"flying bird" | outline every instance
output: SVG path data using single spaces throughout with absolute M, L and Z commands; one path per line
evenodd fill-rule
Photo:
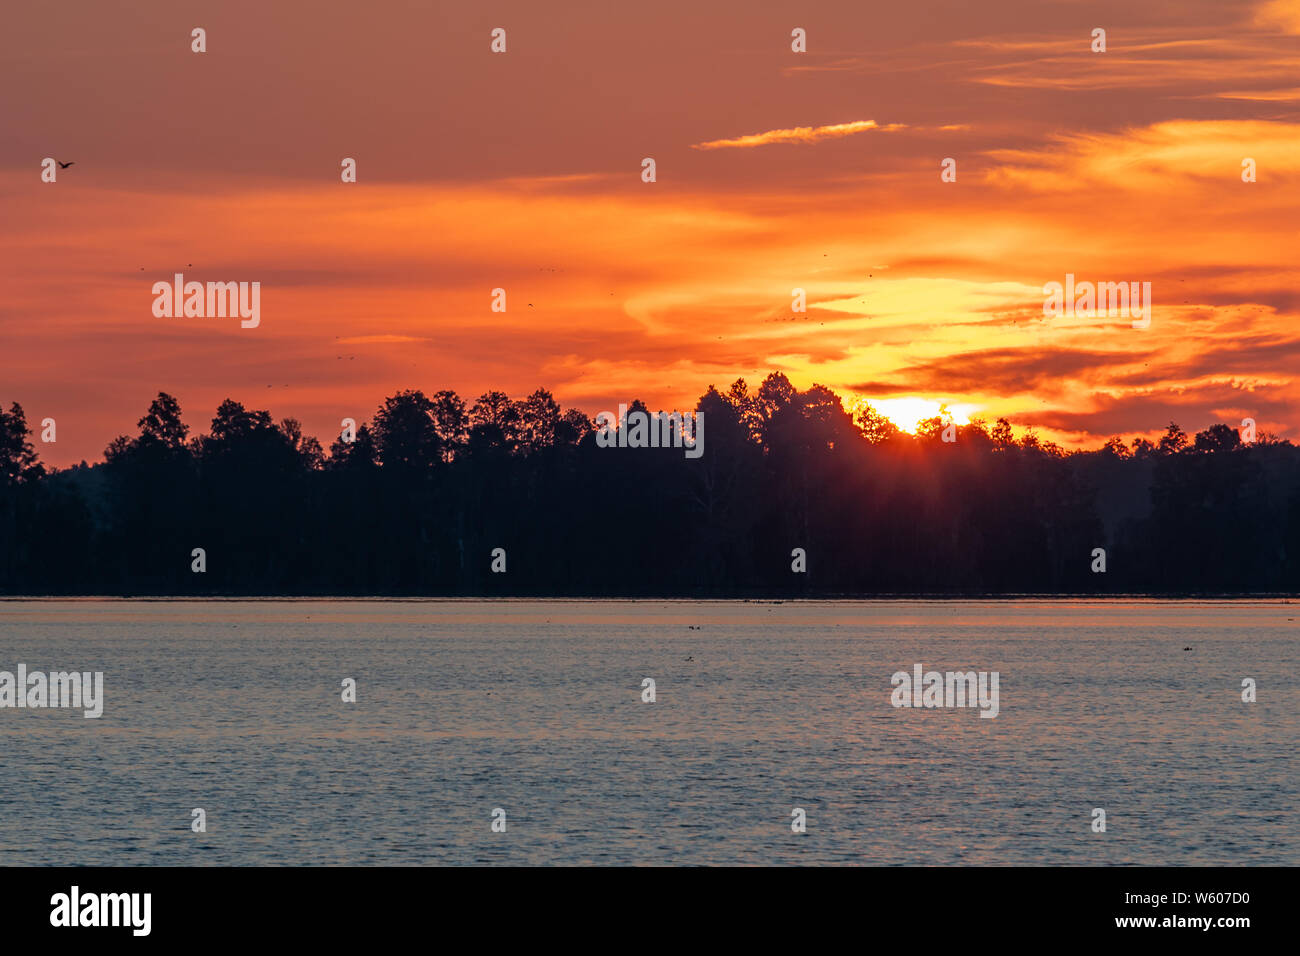
M 75 161 L 70 161 L 65 163 L 56 160 L 60 168 L 64 168 L 65 169 L 69 167 L 75 163 Z

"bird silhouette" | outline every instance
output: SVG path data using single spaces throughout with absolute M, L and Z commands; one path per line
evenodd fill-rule
M 70 161 L 66 163 L 55 160 L 58 162 L 60 168 L 64 168 L 65 169 L 69 167 L 75 163 L 75 161 Z

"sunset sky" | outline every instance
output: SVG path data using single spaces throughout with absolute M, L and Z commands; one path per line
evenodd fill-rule
M 896 411 L 944 401 L 960 414 L 1008 418 L 1070 448 L 1159 431 L 1173 417 L 1189 431 L 1253 416 L 1261 428 L 1297 440 L 1300 405 L 1300 0 L 908 2 L 738 3 L 311 2 L 143 0 L 129 5 L 67 0 L 10 6 L 0 38 L 0 278 L 0 403 L 21 402 L 30 422 L 57 419 L 58 445 L 37 445 L 48 465 L 98 459 L 114 435 L 130 433 L 157 390 L 174 393 L 198 432 L 226 396 L 301 422 L 328 446 L 344 416 L 366 419 L 397 388 L 456 389 L 467 401 L 494 387 L 520 397 L 540 386 L 591 414 L 637 397 L 653 408 L 690 407 L 706 387 L 783 370 L 800 389 L 818 383 Z M 260 281 L 261 326 L 242 330 L 238 319 L 154 317 L 152 285 L 179 272 L 196 281 Z M 1045 318 L 1042 287 L 1072 272 L 1080 280 L 1152 283 L 1152 326 L 1135 331 L 1127 318 Z M 76 163 L 42 183 L 43 157 Z M 357 159 L 358 183 L 340 182 L 342 158 Z M 508 313 L 489 311 L 494 287 L 507 289 Z M 791 314 L 793 288 L 807 290 L 807 315 Z M 492 28 L 507 30 L 507 53 L 490 52 Z M 943 158 L 957 159 L 957 183 L 940 182 Z M 191 53 L 192 28 L 207 30 L 207 53 Z M 1258 183 L 1241 182 L 1244 157 L 1258 162 Z M 808 53 L 791 52 L 793 28 L 806 29 Z M 656 159 L 657 183 L 641 182 L 642 158 Z M 1106 53 L 1091 52 L 1095 27 L 1106 29 Z

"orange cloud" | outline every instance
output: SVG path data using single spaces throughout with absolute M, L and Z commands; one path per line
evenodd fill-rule
M 1206 121 L 1174 120 L 1105 135 L 1086 133 L 1057 134 L 1051 147 L 1036 149 L 995 149 L 986 152 L 1000 164 L 988 173 L 988 180 L 1008 187 L 1075 192 L 1083 185 L 1133 191 L 1168 188 L 1173 181 L 1213 180 L 1225 185 L 1239 186 L 1241 158 L 1256 158 L 1271 176 L 1290 176 L 1300 171 L 1300 125 L 1258 120 L 1228 120 Z M 1257 196 L 1237 193 L 1230 202 L 1236 210 Z M 1264 203 L 1274 203 L 1277 197 L 1259 196 Z
M 1213 98 L 1219 99 L 1238 100 L 1257 102 L 1289 102 L 1295 100 L 1300 100 L 1300 87 L 1266 90 L 1226 91 L 1211 94 Z
M 840 138 L 872 130 L 888 132 L 905 128 L 905 124 L 890 124 L 882 126 L 871 119 L 847 123 L 786 129 L 777 129 L 730 139 L 716 140 L 692 145 L 692 149 L 705 150 L 728 148 L 749 148 L 778 143 L 811 143 L 827 139 Z
M 1279 28 L 1290 35 L 1300 34 L 1300 0 L 1269 0 L 1257 10 L 1255 19 L 1257 24 L 1266 28 Z
M 451 44 L 432 62 L 418 50 L 429 30 L 473 34 L 472 12 L 421 9 L 388 36 L 318 18 L 314 43 L 294 43 L 298 21 L 277 15 L 240 34 L 241 55 L 203 59 L 169 45 L 165 15 L 150 40 L 88 0 L 65 3 L 107 49 L 139 49 L 106 74 L 36 7 L 19 9 L 14 30 L 61 81 L 0 90 L 0 108 L 20 135 L 0 138 L 0 336 L 5 349 L 0 401 L 21 400 L 31 420 L 58 418 L 59 442 L 40 449 L 50 464 L 97 457 L 114 434 L 130 430 L 157 388 L 176 394 L 197 429 L 225 396 L 298 419 L 322 437 L 400 388 L 455 389 L 468 399 L 494 387 L 522 397 L 541 385 L 590 413 L 638 397 L 657 409 L 689 406 L 707 386 L 782 370 L 801 389 L 817 382 L 866 399 L 1008 417 L 1068 446 L 1158 428 L 1172 416 L 1191 431 L 1230 414 L 1294 438 L 1300 406 L 1300 274 L 1291 251 L 1300 202 L 1300 123 L 1294 113 L 1300 52 L 1278 28 L 1299 5 L 1184 0 L 1177 15 L 1111 24 L 1107 54 L 1089 52 L 1089 26 L 1064 4 L 957 5 L 939 22 L 919 4 L 873 8 L 832 0 L 838 40 L 795 57 L 761 19 L 708 13 L 720 27 L 683 44 L 677 17 L 637 17 L 641 53 L 607 43 L 605 18 L 554 21 L 517 0 L 509 20 L 535 29 L 508 57 L 489 58 L 481 43 Z M 261 281 L 262 326 L 152 317 L 151 283 L 180 271 L 196 279 Z M 1150 281 L 1155 305 L 1153 326 L 1044 317 L 1042 286 L 1072 273 L 1091 281 Z M 868 120 L 788 128 L 791 117 L 850 118 L 884 94 L 902 125 Z M 339 88 L 328 52 L 345 41 L 369 67 Z M 32 159 L 51 149 L 79 162 L 51 185 L 39 182 Z M 212 13 L 211 34 L 231 35 L 254 0 L 233 0 Z M 457 93 L 440 100 L 438 124 L 405 122 L 426 107 L 431 77 Z M 802 151 L 753 147 L 833 141 L 871 131 L 903 133 Z M 183 122 L 166 151 L 151 148 L 157 115 Z M 637 162 L 649 151 L 659 160 L 660 183 L 642 183 Z M 358 156 L 360 183 L 339 182 L 339 157 Z M 737 58 L 720 67 L 714 37 L 727 30 Z M 958 159 L 957 182 L 939 179 L 943 156 Z M 508 289 L 509 312 L 491 312 L 491 291 Z M 1257 182 L 1241 181 L 1244 158 L 1258 162 Z M 805 290 L 808 312 L 792 312 L 793 289 Z M 586 51 L 569 69 L 555 50 Z M 722 129 L 767 131 L 708 141 Z
M 391 334 L 378 334 L 341 338 L 337 341 L 341 344 L 380 344 L 405 343 L 427 341 L 425 337 Z

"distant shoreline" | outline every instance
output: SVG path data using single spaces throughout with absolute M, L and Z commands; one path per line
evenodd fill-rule
M 1111 602 L 1136 601 L 1257 601 L 1300 602 L 1300 593 L 1213 593 L 1049 594 L 1037 593 L 1015 594 L 903 594 L 801 596 L 788 597 L 661 595 L 434 595 L 283 595 L 267 594 L 231 595 L 1 595 L 0 602 L 226 602 L 273 601 L 302 603 L 316 601 L 347 602 L 436 603 L 498 602 L 575 602 L 598 603 L 613 601 L 632 603 L 663 602 L 715 602 L 759 604 L 897 602 L 915 601 L 942 602 L 996 601 L 1001 602 L 1032 601 L 1088 601 Z

